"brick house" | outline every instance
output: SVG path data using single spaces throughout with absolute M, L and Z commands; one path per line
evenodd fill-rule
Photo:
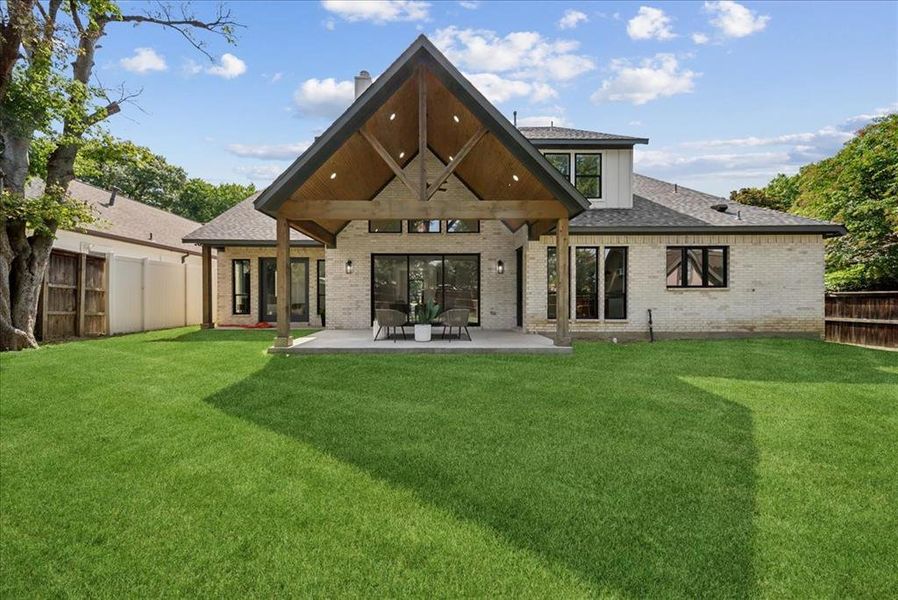
M 659 336 L 774 334 L 822 335 L 824 238 L 844 233 L 842 226 L 745 205 L 633 173 L 633 148 L 648 139 L 557 127 L 515 127 L 492 106 L 423 35 L 373 83 L 365 71 L 356 80 L 356 101 L 275 182 L 183 239 L 202 246 L 207 267 L 206 326 L 212 326 L 211 252 L 217 249 L 217 311 L 219 323 L 241 325 L 265 321 L 278 323 L 278 345 L 290 345 L 289 324 L 342 329 L 369 328 L 379 307 L 411 314 L 426 301 L 469 310 L 469 324 L 486 329 L 513 329 L 552 334 L 559 344 L 568 344 L 571 336 L 646 337 L 650 314 Z

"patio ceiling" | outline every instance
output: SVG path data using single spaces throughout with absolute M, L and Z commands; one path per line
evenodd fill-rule
M 513 231 L 528 222 L 547 231 L 558 219 L 575 215 L 585 208 L 585 201 L 499 113 L 423 38 L 419 38 L 300 159 L 261 196 L 255 206 L 268 214 L 285 218 L 295 228 L 328 245 L 334 245 L 337 233 L 352 219 L 500 219 Z M 441 189 L 443 182 L 454 175 L 477 197 L 478 201 L 450 201 Z M 405 194 L 386 200 L 377 196 L 394 179 L 401 180 Z M 441 169 L 425 171 L 424 161 L 411 162 L 428 151 L 441 161 Z

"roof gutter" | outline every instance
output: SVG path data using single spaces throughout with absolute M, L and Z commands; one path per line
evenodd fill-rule
M 570 226 L 570 234 L 634 234 L 638 235 L 663 234 L 795 234 L 820 234 L 827 238 L 845 235 L 847 231 L 844 226 L 837 224 L 829 225 L 740 226 L 629 226 Z
M 185 243 L 192 243 L 202 246 L 231 247 L 272 247 L 276 246 L 276 239 L 266 240 L 212 239 L 197 239 L 185 238 L 181 241 Z M 323 244 L 314 240 L 290 240 L 290 247 L 323 247 Z

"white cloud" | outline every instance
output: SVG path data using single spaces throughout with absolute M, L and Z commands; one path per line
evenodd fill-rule
M 477 10 L 480 6 L 480 2 L 477 0 L 460 0 L 458 3 L 461 7 L 470 10 Z
M 709 22 L 721 32 L 723 36 L 733 38 L 741 38 L 763 30 L 771 18 L 767 15 L 759 15 L 742 5 L 731 0 L 722 0 L 720 1 L 705 1 L 704 10 L 713 16 Z
M 558 23 L 558 26 L 562 29 L 569 29 L 576 28 L 581 23 L 589 22 L 588 16 L 584 12 L 577 10 L 567 9 Z
M 334 19 L 326 19 L 323 23 L 324 28 L 329 31 L 334 31 L 336 27 L 336 23 Z
M 252 181 L 267 185 L 283 172 L 286 168 L 288 164 L 272 164 L 245 166 L 239 166 L 234 169 L 235 172 L 246 177 Z
M 154 71 L 164 71 L 168 68 L 163 56 L 159 55 L 153 48 L 140 47 L 135 49 L 133 56 L 121 59 L 120 62 L 121 67 L 128 71 L 142 74 Z
M 305 81 L 298 87 L 294 94 L 294 101 L 301 114 L 309 116 L 318 116 L 328 118 L 334 118 L 343 112 L 354 100 L 354 83 L 350 81 L 336 81 L 333 77 L 321 80 L 313 78 Z
M 544 126 L 542 127 L 553 125 L 559 127 L 569 127 L 571 124 L 566 118 L 560 115 L 537 115 L 533 116 L 518 117 L 517 125 L 522 127 L 535 126 Z
M 321 4 L 324 9 L 335 14 L 348 21 L 368 21 L 378 24 L 399 21 L 413 21 L 428 20 L 430 3 L 413 0 L 368 0 L 364 1 L 342 0 L 323 0 Z
M 592 102 L 629 102 L 636 105 L 641 105 L 658 98 L 693 92 L 695 80 L 701 73 L 681 69 L 678 60 L 674 55 L 662 53 L 643 60 L 637 66 L 626 60 L 616 59 L 610 64 L 614 74 L 612 78 L 604 80 L 601 87 L 591 96 Z
M 273 144 L 269 145 L 265 144 L 258 145 L 246 144 L 230 144 L 225 147 L 227 151 L 237 156 L 249 158 L 264 159 L 280 159 L 291 160 L 296 158 L 310 146 L 311 142 L 305 141 L 292 144 Z
M 282 80 L 283 76 L 283 72 L 276 72 L 270 75 L 262 74 L 262 77 L 270 83 L 276 83 Z
M 575 53 L 580 43 L 572 40 L 550 40 L 535 32 L 514 32 L 501 36 L 490 30 L 464 29 L 452 26 L 436 31 L 432 38 L 435 45 L 443 51 L 452 62 L 461 68 L 473 72 L 502 73 L 518 79 L 544 79 L 560 81 L 569 80 L 596 68 L 594 61 L 587 56 Z
M 641 121 L 637 120 L 633 120 L 628 123 L 628 125 L 635 127 L 640 127 L 644 124 Z
M 466 74 L 466 76 L 491 103 L 501 103 L 517 97 L 528 97 L 534 102 L 543 102 L 558 97 L 557 91 L 549 85 L 541 82 L 530 82 L 521 80 L 507 79 L 493 73 Z
M 699 32 L 695 32 L 691 34 L 691 38 L 694 43 L 698 45 L 703 45 L 709 43 L 710 39 L 708 35 L 704 33 Z
M 660 9 L 646 6 L 640 6 L 637 15 L 630 19 L 627 26 L 627 31 L 630 38 L 638 40 L 652 39 L 661 40 L 668 40 L 676 37 L 671 28 L 672 22 L 671 18 Z
M 188 77 L 191 77 L 200 73 L 203 71 L 203 67 L 193 59 L 187 59 L 183 62 L 181 70 L 184 75 Z
M 219 64 L 210 67 L 206 69 L 206 73 L 226 79 L 233 79 L 245 73 L 247 69 L 245 62 L 231 53 L 226 53 L 221 56 Z

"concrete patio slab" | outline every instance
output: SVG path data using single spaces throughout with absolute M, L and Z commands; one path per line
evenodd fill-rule
M 372 329 L 356 330 L 324 330 L 296 339 L 292 346 L 284 348 L 269 347 L 269 354 L 332 354 L 347 353 L 370 354 L 421 353 L 456 354 L 572 354 L 571 346 L 556 346 L 552 339 L 542 335 L 524 333 L 518 330 L 482 330 L 471 328 L 471 340 L 454 338 L 450 340 L 440 338 L 435 330 L 435 337 L 429 342 L 415 342 L 409 328 L 409 339 L 380 339 L 373 341 Z

